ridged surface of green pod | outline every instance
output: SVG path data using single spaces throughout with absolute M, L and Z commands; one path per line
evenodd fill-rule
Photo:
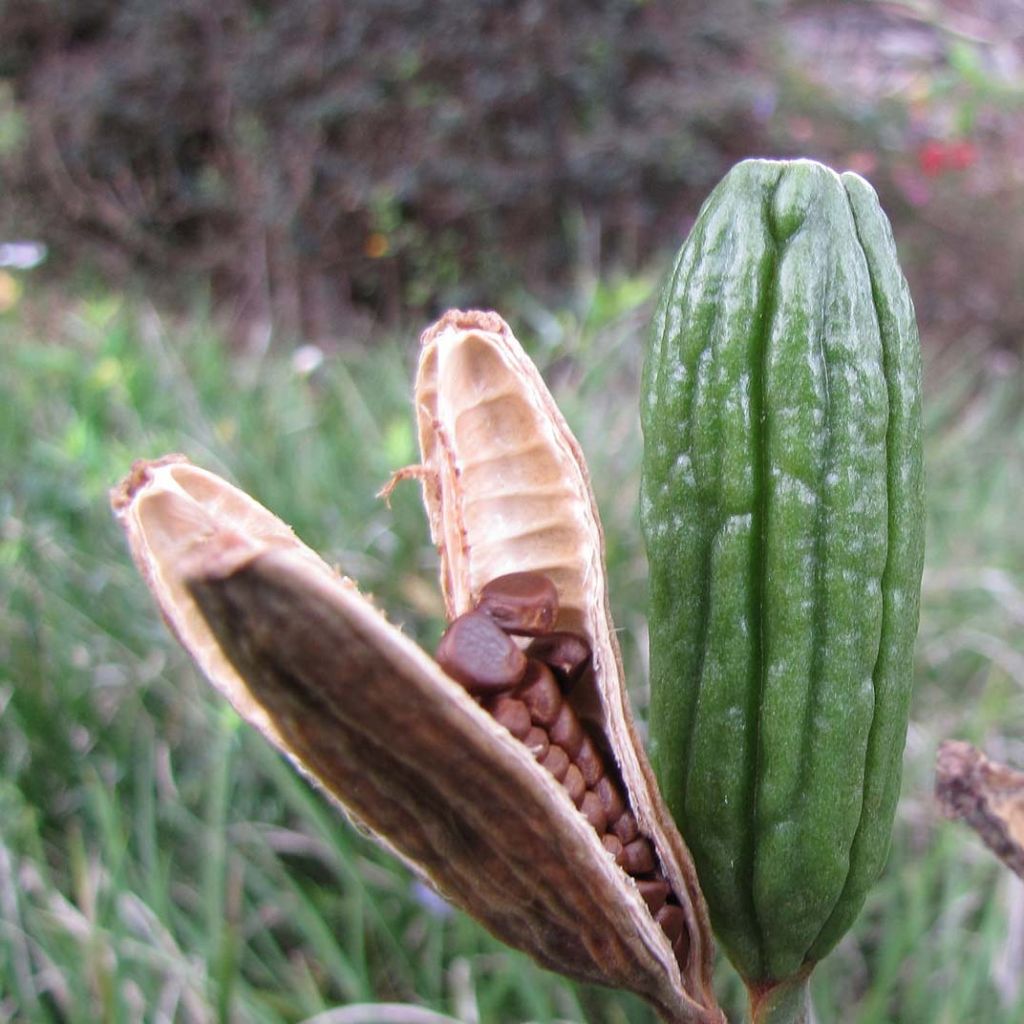
M 811 161 L 748 161 L 736 166 L 708 199 L 672 270 L 657 312 L 645 368 L 642 415 L 645 443 L 641 511 L 650 562 L 651 744 L 661 788 L 692 851 L 718 939 L 749 984 L 766 985 L 793 976 L 826 954 L 853 922 L 884 863 L 899 787 L 918 615 L 924 524 L 920 413 L 920 353 L 913 308 L 889 227 L 872 188 L 854 174 L 841 175 Z

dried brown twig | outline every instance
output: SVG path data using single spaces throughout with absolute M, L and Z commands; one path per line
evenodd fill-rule
M 977 832 L 988 847 L 1017 875 L 1024 879 L 1024 773 L 988 759 L 980 750 L 966 742 L 947 740 L 940 745 L 937 760 L 936 795 L 943 814 L 952 819 L 962 819 Z

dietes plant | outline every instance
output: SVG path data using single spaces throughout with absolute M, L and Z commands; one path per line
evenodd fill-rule
M 712 943 L 703 888 L 722 943 L 748 984 L 755 1021 L 799 1021 L 809 969 L 848 927 L 883 859 L 898 783 L 920 571 L 920 455 L 917 353 L 911 308 L 886 224 L 867 185 L 812 164 L 741 164 L 708 201 L 661 301 L 646 373 L 644 522 L 652 561 L 652 731 L 660 788 L 634 727 L 608 604 L 602 533 L 583 455 L 537 371 L 502 320 L 493 313 L 449 313 L 423 334 L 415 394 L 422 463 L 397 475 L 419 479 L 437 548 L 449 627 L 432 659 L 255 500 L 177 455 L 138 464 L 112 497 L 133 555 L 172 630 L 217 689 L 303 772 L 448 898 L 548 969 L 643 995 L 667 1022 L 725 1022 L 711 987 Z

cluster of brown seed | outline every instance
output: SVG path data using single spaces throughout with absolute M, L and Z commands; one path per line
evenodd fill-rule
M 606 771 L 604 754 L 584 727 L 566 697 L 591 666 L 591 649 L 583 635 L 553 630 L 558 614 L 558 594 L 551 580 L 537 573 L 512 573 L 484 585 L 476 608 L 452 621 L 437 648 L 436 659 L 445 671 L 476 697 L 490 714 L 529 749 L 536 759 L 561 784 L 623 870 L 633 877 L 654 918 L 665 932 L 680 963 L 687 957 L 685 915 L 662 872 L 650 840 L 641 834 L 616 779 Z M 513 635 L 532 638 L 525 650 L 513 639 Z

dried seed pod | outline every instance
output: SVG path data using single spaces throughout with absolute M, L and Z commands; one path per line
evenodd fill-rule
M 629 900 L 638 895 L 595 838 L 594 830 L 526 749 L 430 658 L 266 509 L 224 481 L 175 455 L 137 466 L 111 497 L 134 557 L 172 631 L 230 703 L 342 807 L 453 902 L 475 916 L 503 941 L 528 952 L 544 966 L 577 978 L 636 991 L 676 1024 L 723 1024 L 716 1004 L 699 1004 L 679 985 Z
M 539 761 L 457 683 L 259 504 L 221 480 L 175 456 L 138 466 L 111 498 L 138 565 L 174 632 L 226 698 L 328 793 L 454 903 L 480 919 L 495 935 L 552 969 L 580 979 L 638 992 L 674 1024 L 725 1024 L 710 986 L 711 943 L 705 910 L 688 853 L 666 812 L 632 722 L 607 605 L 601 533 L 582 456 L 538 374 L 497 315 L 454 313 L 425 334 L 416 398 L 426 465 L 421 471 L 434 535 L 442 550 L 443 586 L 451 618 L 471 610 L 486 581 L 516 570 L 541 571 L 551 577 L 562 600 L 555 628 L 584 635 L 594 654 L 571 696 L 572 709 L 611 751 L 630 814 L 686 918 L 679 941 L 672 943 L 654 920 L 636 884 L 615 864 L 627 851 L 616 835 L 599 836 L 557 781 L 572 769 L 565 751 L 550 743 Z
M 560 605 L 554 630 L 584 637 L 590 656 L 573 655 L 566 671 L 580 676 L 549 730 L 551 745 L 544 761 L 554 761 L 558 748 L 575 757 L 583 738 L 580 719 L 610 750 L 631 811 L 619 814 L 619 822 L 632 823 L 630 864 L 661 866 L 686 918 L 687 954 L 678 966 L 670 944 L 655 926 L 667 971 L 682 966 L 682 983 L 693 998 L 708 1008 L 715 1006 L 710 984 L 711 944 L 704 905 L 689 854 L 663 802 L 634 727 L 607 598 L 602 532 L 582 452 L 535 368 L 500 316 L 454 311 L 423 334 L 415 398 L 423 465 L 420 475 L 433 538 L 440 552 L 442 585 L 450 619 L 474 607 L 489 582 L 513 572 L 542 573 L 553 581 Z M 635 886 L 627 882 L 647 921 L 654 925 Z M 534 652 L 550 650 L 542 637 L 531 645 Z

